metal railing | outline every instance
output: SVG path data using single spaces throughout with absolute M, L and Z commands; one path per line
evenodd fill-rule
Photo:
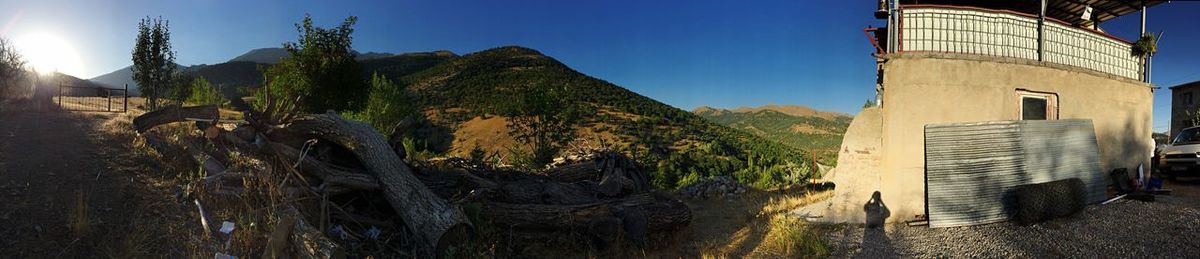
M 971 8 L 930 6 L 907 6 L 899 10 L 899 52 L 913 51 L 961 53 L 1039 60 L 1039 30 L 1037 17 L 1008 11 Z M 1041 57 L 1041 61 L 1089 69 L 1141 81 L 1142 73 L 1141 59 L 1132 55 L 1130 43 L 1103 33 L 1083 28 L 1076 28 L 1048 18 L 1045 23 Z
M 57 94 L 54 98 L 54 102 L 63 110 L 80 111 L 123 112 L 128 111 L 128 98 L 127 89 L 118 89 L 98 87 L 80 87 L 76 86 L 60 85 Z

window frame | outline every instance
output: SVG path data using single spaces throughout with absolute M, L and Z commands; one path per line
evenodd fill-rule
M 1024 89 L 1016 89 L 1016 116 L 1017 120 L 1026 120 L 1024 117 L 1024 98 L 1034 98 L 1046 100 L 1046 120 L 1059 120 L 1059 106 L 1058 95 L 1055 93 L 1031 91 Z

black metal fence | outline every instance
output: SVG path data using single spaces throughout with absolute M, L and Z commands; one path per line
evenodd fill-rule
M 126 112 L 128 109 L 128 93 L 127 89 L 119 89 L 99 87 L 85 87 L 64 85 L 60 85 L 56 96 L 54 100 L 60 108 L 64 110 L 81 111 L 116 112 Z

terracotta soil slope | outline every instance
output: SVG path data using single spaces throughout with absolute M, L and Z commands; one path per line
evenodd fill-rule
M 129 128 L 127 116 L 110 113 L 75 113 L 51 111 L 47 112 L 6 109 L 0 116 L 0 195 L 5 199 L 0 208 L 0 257 L 19 258 L 65 257 L 70 258 L 99 257 L 178 257 L 195 253 L 184 246 L 188 241 L 185 234 L 193 224 L 172 194 L 165 191 L 171 189 L 159 174 L 164 171 L 152 163 L 145 163 L 147 154 L 132 151 L 132 134 L 116 134 Z

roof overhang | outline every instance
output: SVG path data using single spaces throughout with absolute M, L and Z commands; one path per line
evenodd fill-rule
M 1200 81 L 1195 81 L 1187 83 L 1169 87 L 1169 89 L 1173 90 L 1181 88 L 1197 86 L 1200 86 Z
M 1073 24 L 1082 24 L 1088 21 L 1101 22 L 1140 11 L 1143 6 L 1150 7 L 1169 1 L 1118 0 L 1046 0 L 1047 4 L 1046 15 L 1051 18 Z M 951 5 L 980 7 L 992 9 L 1001 9 L 1037 15 L 1039 11 L 1040 0 L 985 0 L 981 1 L 963 0 L 899 0 L 900 4 L 928 4 Z M 1082 15 L 1086 7 L 1092 7 L 1091 20 L 1084 20 Z

